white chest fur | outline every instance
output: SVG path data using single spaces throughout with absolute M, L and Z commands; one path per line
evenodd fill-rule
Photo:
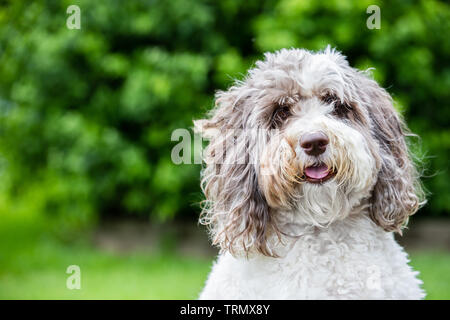
M 365 215 L 350 217 L 343 221 L 334 223 L 326 229 L 310 227 L 302 229 L 299 238 L 286 240 L 285 245 L 279 247 L 280 258 L 275 258 L 258 255 L 249 258 L 234 257 L 228 253 L 220 255 L 210 274 L 200 299 L 420 299 L 424 297 L 424 293 L 420 287 L 421 281 L 416 278 L 417 274 L 408 264 L 407 254 L 395 241 L 392 233 L 387 233 L 377 226 Z

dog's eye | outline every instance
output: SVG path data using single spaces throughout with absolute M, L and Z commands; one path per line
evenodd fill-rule
M 282 106 L 277 107 L 277 108 L 273 113 L 271 119 L 271 127 L 274 128 L 280 127 L 285 120 L 291 115 L 291 111 L 289 107 L 289 106 L 282 105 Z
M 327 94 L 323 96 L 322 95 L 321 99 L 323 102 L 329 104 L 339 102 L 339 98 L 336 95 L 332 94 Z
M 352 112 L 352 106 L 346 103 L 343 103 L 339 102 L 334 105 L 333 115 L 334 115 L 341 118 L 348 118 L 350 113 Z
M 343 102 L 335 95 L 331 94 L 327 94 L 321 98 L 322 101 L 328 104 L 332 104 L 333 102 L 334 108 L 332 114 L 338 117 L 342 118 L 347 117 L 348 113 L 352 111 L 352 106 L 347 103 Z

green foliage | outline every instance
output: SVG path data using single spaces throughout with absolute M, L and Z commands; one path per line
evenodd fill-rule
M 240 77 L 263 52 L 286 47 L 321 49 L 328 43 L 347 54 L 352 65 L 362 68 L 375 67 L 374 77 L 392 93 L 412 129 L 421 136 L 428 163 L 426 185 L 431 194 L 426 214 L 446 215 L 450 213 L 448 158 L 450 146 L 449 109 L 450 70 L 449 65 L 450 48 L 449 33 L 450 9 L 447 3 L 433 0 L 377 2 L 381 9 L 381 30 L 366 29 L 366 9 L 374 1 L 257 1 L 156 0 L 150 1 L 23 1 L 17 0 L 0 7 L 0 175 L 0 211 L 5 212 L 34 212 L 67 227 L 83 228 L 100 216 L 130 214 L 165 219 L 176 216 L 197 213 L 193 203 L 199 200 L 199 165 L 175 166 L 170 159 L 170 152 L 175 143 L 170 141 L 171 132 L 177 128 L 187 128 L 211 106 L 214 89 L 229 87 L 233 77 Z M 81 30 L 69 30 L 66 26 L 66 8 L 75 3 L 81 8 Z M 65 232 L 65 227 L 54 227 Z

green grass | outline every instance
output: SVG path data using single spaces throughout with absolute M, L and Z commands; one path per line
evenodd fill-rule
M 184 257 L 171 253 L 150 254 L 143 252 L 121 255 L 108 253 L 91 247 L 88 243 L 64 244 L 47 235 L 37 232 L 35 228 L 0 228 L 0 299 L 196 299 L 202 287 L 211 265 L 211 259 L 193 258 Z M 427 299 L 450 299 L 450 252 L 412 252 L 411 257 L 413 267 L 420 272 L 420 277 L 428 294 Z M 66 289 L 66 270 L 69 265 L 78 265 L 81 269 L 81 290 Z
M 34 233 L 33 230 L 3 229 L 0 233 L 0 299 L 194 299 L 198 297 L 212 263 L 211 259 L 183 257 L 172 253 L 161 253 L 136 252 L 129 254 L 114 254 L 98 250 L 85 243 L 71 244 L 64 244 L 47 235 Z M 68 265 L 78 265 L 81 270 L 81 290 L 69 290 L 66 286 L 66 280 L 70 275 L 65 273 Z
M 423 287 L 427 293 L 427 300 L 437 300 L 435 299 L 444 300 L 450 300 L 450 252 L 414 252 L 410 254 L 411 264 L 414 268 L 420 272 L 420 276 L 419 277 L 424 283 Z
M 144 253 L 124 256 L 116 256 L 84 249 L 39 248 L 34 252 L 23 253 L 17 259 L 17 269 L 2 270 L 0 277 L 0 299 L 195 299 L 198 295 L 206 277 L 211 262 L 184 258 L 169 254 L 152 256 Z M 66 288 L 66 280 L 69 275 L 65 273 L 68 266 L 74 264 L 79 265 L 81 272 L 81 290 L 70 290 Z

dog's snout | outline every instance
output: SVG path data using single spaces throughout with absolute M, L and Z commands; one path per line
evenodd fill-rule
M 301 147 L 308 155 L 317 156 L 325 152 L 327 146 L 329 142 L 329 140 L 327 136 L 322 132 L 312 132 L 314 133 L 309 133 L 305 134 L 301 137 L 299 142 Z

